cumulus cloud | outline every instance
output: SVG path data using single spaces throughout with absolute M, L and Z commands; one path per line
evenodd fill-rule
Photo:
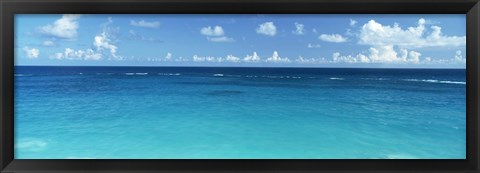
M 339 34 L 321 34 L 319 37 L 319 39 L 323 41 L 330 42 L 339 43 L 346 42 L 347 40 L 346 38 Z
M 93 45 L 96 47 L 97 51 L 101 51 L 105 49 L 108 50 L 109 50 L 110 54 L 111 57 L 117 60 L 121 60 L 122 58 L 122 57 L 117 55 L 116 53 L 118 48 L 111 40 L 107 31 L 105 29 L 102 33 L 98 34 L 94 37 L 94 40 Z
M 167 53 L 167 54 L 164 58 L 165 61 L 172 61 L 173 60 L 172 53 Z
M 240 62 L 241 59 L 238 57 L 236 57 L 232 55 L 228 55 L 227 54 L 226 61 L 231 62 L 237 63 Z
M 203 57 L 203 56 L 194 55 L 192 58 L 193 61 L 196 62 L 222 62 L 225 60 L 221 57 L 217 57 L 207 56 Z
M 276 34 L 276 27 L 273 22 L 266 22 L 261 24 L 260 24 L 256 30 L 257 33 L 260 34 L 266 35 L 269 36 L 275 36 Z
M 309 43 L 307 46 L 307 48 L 319 48 L 322 46 L 319 44 L 313 44 Z
M 409 27 L 404 29 L 396 23 L 392 26 L 388 25 L 383 25 L 373 20 L 368 21 L 367 23 L 363 25 L 358 35 L 359 39 L 359 44 L 376 46 L 385 45 L 391 45 L 398 46 L 404 48 L 416 48 L 431 47 L 454 46 L 466 46 L 466 36 L 446 36 L 441 32 L 441 27 L 437 26 L 430 26 L 431 32 L 427 31 L 426 23 L 425 19 L 422 18 L 418 20 L 416 27 Z
M 200 33 L 201 31 L 201 34 L 208 36 L 222 36 L 224 35 L 224 31 L 222 27 L 217 25 L 217 26 L 212 27 L 212 26 L 205 27 L 201 28 Z
M 236 41 L 232 38 L 224 36 L 220 36 L 222 37 L 207 37 L 207 40 L 213 42 L 232 42 Z
M 313 64 L 322 62 L 326 62 L 325 58 L 305 58 L 301 56 L 299 56 L 296 60 L 295 58 L 295 62 L 303 64 Z
M 243 61 L 248 62 L 258 62 L 260 61 L 260 57 L 258 56 L 256 52 L 253 52 L 253 55 L 248 55 L 245 57 L 244 57 Z
M 415 64 L 419 64 L 420 63 L 420 59 L 421 53 L 413 51 L 410 51 L 408 55 L 409 57 L 408 61 Z
M 62 53 L 56 53 L 51 57 L 52 59 L 63 60 L 101 60 L 103 55 L 91 49 L 81 50 L 75 50 L 71 48 L 65 48 L 65 51 Z
M 148 28 L 158 28 L 160 26 L 160 22 L 156 21 L 148 22 L 144 20 L 143 20 L 136 22 L 138 21 L 131 20 L 130 24 L 133 26 Z
M 355 55 L 342 55 L 338 52 L 333 53 L 332 58 L 334 62 L 357 63 L 377 63 L 398 64 L 405 64 L 409 63 L 413 64 L 417 64 L 421 63 L 421 53 L 414 51 L 409 51 L 406 49 L 400 49 L 398 53 L 392 45 L 386 45 L 382 46 L 371 47 L 366 55 L 361 53 Z
M 236 41 L 232 38 L 225 36 L 225 32 L 222 27 L 217 25 L 218 26 L 209 26 L 201 28 L 200 33 L 203 35 L 207 36 L 207 40 L 213 42 L 232 42 Z
M 293 34 L 298 35 L 304 35 L 305 31 L 304 29 L 304 25 L 300 23 L 295 22 L 294 24 L 296 29 L 292 31 Z
M 80 17 L 80 15 L 74 14 L 64 14 L 61 19 L 56 20 L 53 24 L 49 24 L 44 26 L 39 27 L 39 31 L 44 34 L 60 38 L 67 39 L 72 39 L 77 37 L 77 31 L 79 27 L 78 20 Z
M 334 52 L 332 56 L 333 62 L 350 63 L 366 63 L 370 62 L 370 59 L 364 55 L 363 54 L 359 54 L 356 56 L 349 55 L 345 56 L 340 54 L 339 52 Z
M 466 63 L 466 59 L 464 57 L 463 59 L 462 52 L 463 51 L 457 50 L 454 57 L 454 61 L 458 63 Z
M 265 60 L 267 61 L 266 62 L 282 63 L 289 63 L 290 61 L 290 59 L 286 57 L 283 58 L 279 56 L 278 52 L 276 51 L 274 51 L 273 55 Z
M 123 60 L 123 57 L 116 54 L 118 49 L 118 48 L 110 38 L 112 33 L 118 32 L 118 28 L 116 29 L 108 28 L 108 25 L 113 22 L 111 18 L 109 18 L 107 23 L 103 24 L 103 31 L 95 36 L 93 40 L 93 45 L 95 49 L 76 50 L 71 48 L 65 48 L 65 52 L 58 52 L 50 56 L 51 59 L 64 60 L 101 60 L 105 56 L 109 57 L 109 60 Z M 108 53 L 103 52 L 106 50 Z
M 23 50 L 25 53 L 27 58 L 31 59 L 35 59 L 39 57 L 40 53 L 40 50 L 35 48 L 24 47 Z
M 48 40 L 46 41 L 45 41 L 41 44 L 44 46 L 49 46 L 47 47 L 53 46 L 56 44 L 52 41 Z
M 352 26 L 352 27 L 356 25 L 357 23 L 357 21 L 352 19 L 350 19 L 350 26 Z

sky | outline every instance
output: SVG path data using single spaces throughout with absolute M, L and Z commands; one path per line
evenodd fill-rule
M 16 14 L 15 19 L 15 65 L 60 66 L 223 66 L 246 67 L 337 67 L 380 68 L 465 68 L 466 34 L 466 19 L 464 14 L 444 14 L 428 15 L 423 14 L 389 15 L 347 14 L 343 15 L 323 14 L 269 14 L 265 15 L 243 14 L 182 14 L 135 15 L 119 14 L 33 14 Z

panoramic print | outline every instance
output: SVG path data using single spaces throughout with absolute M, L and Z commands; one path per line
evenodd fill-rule
M 261 14 L 163 14 L 153 15 L 115 14 L 16 14 L 15 19 L 15 116 L 15 159 L 466 159 L 466 20 L 464 14 L 426 15 L 391 15 Z

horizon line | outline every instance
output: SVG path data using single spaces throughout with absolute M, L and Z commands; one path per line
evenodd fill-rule
M 337 69 L 341 68 L 346 69 L 447 69 L 466 70 L 466 66 L 465 68 L 445 67 L 446 68 L 438 67 L 417 67 L 419 68 L 413 67 L 360 67 L 296 67 L 274 66 L 140 66 L 142 65 L 137 66 L 133 65 L 134 66 L 119 66 L 97 65 L 14 65 L 14 67 L 137 67 L 158 68 L 302 68 L 311 69 L 326 68 Z

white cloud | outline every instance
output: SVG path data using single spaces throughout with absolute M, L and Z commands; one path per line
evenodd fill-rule
M 319 48 L 322 46 L 319 44 L 312 44 L 310 43 L 306 46 L 309 48 Z
M 236 62 L 234 63 L 240 62 L 240 58 L 238 57 L 236 57 L 232 55 L 228 55 L 226 58 L 226 61 L 231 62 Z
M 158 28 L 160 26 L 160 22 L 156 21 L 148 22 L 144 20 L 138 21 L 139 22 L 132 20 L 131 20 L 130 24 L 133 26 L 141 27 L 150 28 Z
M 266 62 L 282 63 L 289 63 L 290 61 L 290 59 L 286 57 L 284 58 L 283 58 L 279 56 L 277 51 L 274 51 L 273 55 L 265 60 L 267 61 Z
M 208 36 L 222 36 L 224 35 L 224 31 L 222 27 L 217 25 L 217 26 L 212 27 L 212 26 L 205 27 L 201 28 L 200 33 L 201 31 L 201 34 Z
M 466 63 L 466 59 L 464 59 L 462 55 L 462 51 L 458 50 L 457 50 L 454 57 L 454 61 L 458 63 Z
M 143 36 L 144 35 L 139 34 L 135 31 L 133 30 L 129 30 L 128 34 L 128 38 L 132 40 L 139 40 L 143 41 L 156 42 L 160 42 L 162 41 L 151 37 L 148 38 Z
M 173 57 L 172 58 L 172 53 L 167 53 L 167 54 L 164 59 L 166 60 L 164 61 L 172 61 Z
M 56 53 L 51 57 L 52 59 L 63 60 L 101 60 L 103 55 L 91 49 L 83 50 L 75 50 L 71 48 L 66 48 L 64 52 L 62 53 Z
M 256 30 L 257 33 L 260 34 L 271 36 L 275 36 L 276 34 L 276 27 L 273 22 L 267 22 L 260 24 Z
M 41 26 L 39 29 L 40 32 L 44 34 L 61 38 L 68 39 L 72 39 L 77 37 L 77 30 L 79 27 L 78 21 L 77 21 L 80 17 L 80 15 L 72 14 L 64 14 L 61 19 L 56 20 L 53 24 L 49 24 L 44 26 Z
M 314 28 L 313 30 L 312 28 L 312 32 L 316 34 L 317 33 L 319 32 Z
M 370 59 L 364 55 L 363 54 L 359 54 L 356 56 L 349 55 L 345 56 L 343 56 L 338 52 L 334 52 L 332 56 L 333 62 L 351 63 L 369 63 L 370 61 Z
M 204 62 L 205 61 L 205 57 L 201 57 L 197 55 L 194 55 L 192 58 L 193 61 L 196 62 Z
M 40 50 L 35 48 L 24 47 L 23 49 L 25 53 L 27 58 L 31 59 L 35 59 L 39 57 L 40 53 Z
M 356 20 L 350 19 L 350 26 L 352 26 L 352 27 L 356 25 L 357 21 Z
M 297 63 L 308 64 L 312 64 L 316 63 L 325 62 L 325 59 L 324 58 L 320 59 L 314 58 L 305 58 L 301 56 L 300 56 L 295 60 Z
M 295 22 L 294 25 L 295 23 L 295 27 L 296 29 L 292 31 L 293 34 L 300 35 L 304 35 L 305 30 L 304 29 L 304 25 L 300 23 Z
M 359 35 L 359 44 L 376 46 L 383 45 L 391 45 L 398 46 L 404 48 L 415 48 L 430 47 L 453 46 L 462 46 L 466 45 L 466 36 L 447 36 L 443 35 L 441 31 L 441 27 L 437 26 L 431 26 L 430 29 L 432 30 L 429 35 L 426 28 L 426 20 L 422 18 L 418 20 L 416 27 L 409 27 L 405 29 L 401 28 L 396 22 L 393 26 L 387 25 L 378 24 L 375 20 L 371 20 L 362 26 Z
M 232 42 L 236 41 L 232 38 L 225 36 L 224 37 L 225 33 L 222 27 L 217 25 L 213 27 L 211 26 L 204 27 L 200 29 L 200 33 L 203 35 L 207 36 L 207 40 L 213 42 Z
M 248 62 L 258 62 L 260 61 L 260 57 L 258 56 L 256 52 L 253 52 L 253 55 L 248 55 L 245 57 L 244 57 L 243 61 Z
M 226 37 L 227 36 L 223 36 L 221 37 L 207 37 L 207 40 L 213 42 L 233 42 L 236 41 L 232 38 Z
M 192 58 L 193 61 L 196 62 L 222 62 L 224 61 L 223 58 L 219 57 L 215 58 L 217 57 L 208 56 L 204 57 L 196 55 L 195 54 Z
M 372 62 L 387 63 L 391 63 L 399 61 L 403 59 L 402 57 L 398 57 L 397 55 L 398 55 L 396 51 L 394 50 L 393 46 L 389 45 L 387 45 L 383 46 L 371 47 L 369 50 L 370 53 L 368 57 Z
M 337 34 L 329 34 L 331 35 L 325 34 L 321 34 L 319 37 L 320 40 L 328 42 L 340 43 L 348 41 L 347 40 L 347 39 L 342 36 L 343 35 Z
M 109 38 L 107 31 L 103 31 L 102 33 L 98 34 L 94 37 L 94 41 L 93 44 L 99 52 L 105 49 L 109 50 L 111 57 L 112 57 L 116 60 L 121 60 L 122 58 L 123 57 L 119 56 L 116 54 L 118 47 L 112 43 L 112 42 Z
M 412 62 L 410 63 L 418 64 L 420 63 L 420 59 L 421 53 L 413 51 L 410 51 L 408 55 L 409 56 L 409 60 L 408 61 Z
M 400 49 L 400 51 L 398 54 L 392 45 L 386 45 L 384 46 L 378 46 L 369 48 L 368 54 L 364 54 L 360 53 L 356 55 L 346 55 L 341 56 L 339 52 L 335 52 L 332 57 L 333 61 L 334 62 L 357 63 L 377 63 L 398 64 L 407 64 L 409 63 L 414 64 L 418 64 L 422 62 L 420 58 L 422 54 L 419 52 L 413 51 L 409 51 L 406 49 Z
M 48 47 L 53 46 L 56 44 L 52 41 L 49 40 L 45 41 L 41 44 L 44 46 L 50 46 Z

